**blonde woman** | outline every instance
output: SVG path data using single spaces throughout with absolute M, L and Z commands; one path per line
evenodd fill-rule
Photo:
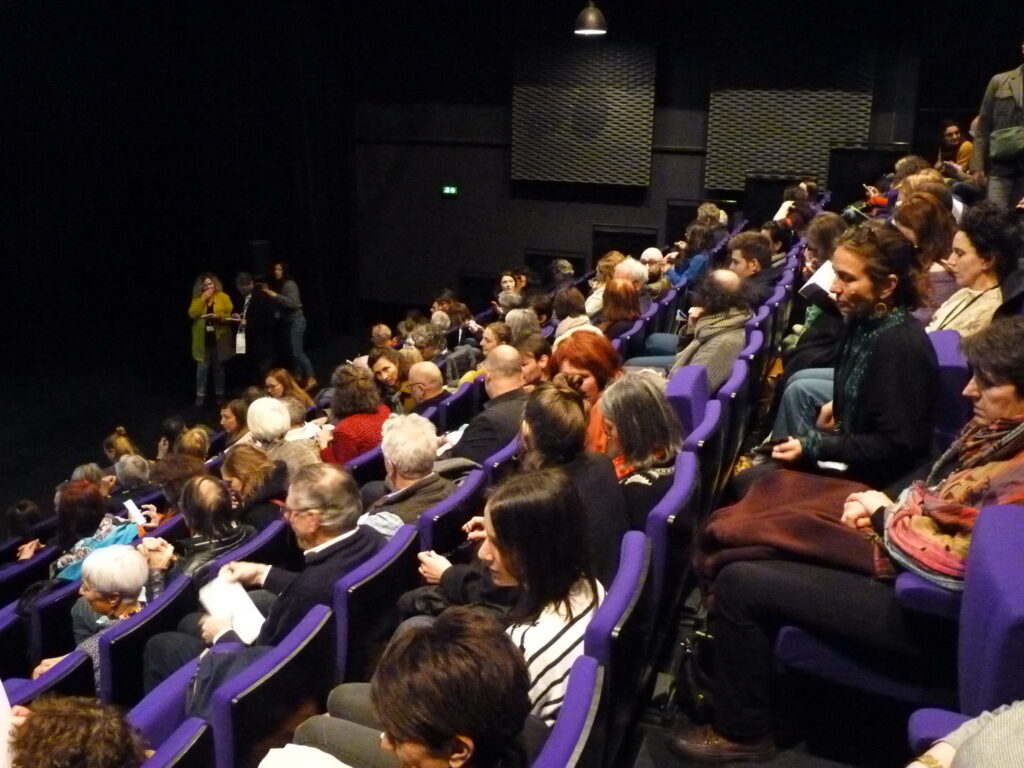
M 197 364 L 196 385 L 196 406 L 204 405 L 210 369 L 213 369 L 214 385 L 218 401 L 223 401 L 225 390 L 225 371 L 224 364 L 234 353 L 231 315 L 233 307 L 231 300 L 223 290 L 222 284 L 218 277 L 211 273 L 203 273 L 197 279 L 193 288 L 193 296 L 188 312 L 192 322 L 192 355 Z

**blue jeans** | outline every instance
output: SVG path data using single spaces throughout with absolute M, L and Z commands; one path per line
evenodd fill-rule
M 304 336 L 306 328 L 306 319 L 304 314 L 297 314 L 288 321 L 288 336 L 297 379 L 302 382 L 313 376 L 313 368 L 309 359 L 304 352 Z
M 196 390 L 197 398 L 205 397 L 210 368 L 213 369 L 214 384 L 217 398 L 222 400 L 225 392 L 225 369 L 224 362 L 219 359 L 216 345 L 207 345 L 204 355 L 204 360 L 197 363 L 196 378 Z
M 778 439 L 789 436 L 797 436 L 813 431 L 816 427 L 816 419 L 821 406 L 833 399 L 834 383 L 834 368 L 813 368 L 801 371 L 792 376 L 784 390 L 777 415 L 773 426 L 772 437 Z

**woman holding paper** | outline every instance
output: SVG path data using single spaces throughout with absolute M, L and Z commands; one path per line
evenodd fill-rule
M 187 314 L 192 320 L 192 355 L 197 364 L 196 385 L 196 406 L 204 404 L 210 369 L 213 369 L 214 385 L 218 401 L 224 401 L 225 385 L 225 373 L 224 364 L 234 353 L 234 341 L 231 326 L 232 301 L 225 292 L 218 277 L 211 273 L 203 273 L 197 278 L 193 288 L 193 297 Z

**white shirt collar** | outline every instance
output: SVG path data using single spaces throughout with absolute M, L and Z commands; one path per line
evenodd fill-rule
M 306 556 L 317 553 L 353 535 L 358 531 L 358 527 L 344 533 L 318 545 L 310 549 L 304 550 L 303 554 Z

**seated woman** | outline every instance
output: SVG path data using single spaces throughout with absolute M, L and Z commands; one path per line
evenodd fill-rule
M 959 289 L 935 310 L 927 331 L 956 330 L 963 336 L 969 336 L 987 326 L 1003 300 L 1001 285 L 1016 268 L 1021 250 L 1021 235 L 1018 216 L 1008 209 L 988 202 L 979 204 L 966 211 L 952 242 L 952 249 L 948 261 Z
M 626 503 L 618 483 L 614 466 L 607 455 L 584 450 L 587 420 L 585 401 L 582 394 L 564 385 L 539 383 L 527 398 L 521 430 L 523 449 L 520 466 L 523 471 L 559 469 L 567 474 L 575 485 L 587 517 L 587 530 L 592 562 L 597 578 L 608 587 L 617 572 L 621 540 L 629 527 Z
M 224 432 L 223 443 L 215 447 L 217 453 L 231 449 L 237 445 L 247 443 L 251 441 L 247 420 L 248 403 L 244 399 L 237 398 L 229 401 L 220 409 L 220 425 Z
M 560 340 L 556 345 L 549 360 L 549 373 L 551 377 L 559 373 L 580 378 L 579 387 L 586 398 L 589 409 L 586 443 L 587 450 L 605 453 L 608 439 L 603 427 L 603 415 L 597 406 L 602 392 L 609 383 L 622 374 L 620 357 L 606 337 L 598 331 L 577 330 Z
M 666 273 L 673 285 L 679 287 L 684 281 L 691 285 L 695 284 L 703 276 L 709 265 L 710 252 L 714 245 L 714 234 L 712 228 L 702 223 L 696 222 L 688 226 L 684 234 L 684 240 L 676 243 L 677 250 L 669 254 L 674 264 Z
M 616 267 L 627 257 L 619 251 L 609 251 L 598 260 L 595 272 L 595 276 L 591 282 L 591 291 L 585 302 L 585 313 L 593 320 L 600 319 L 603 307 L 603 299 L 607 284 L 613 279 Z
M 31 535 L 34 526 L 43 520 L 42 510 L 36 502 L 28 499 L 23 499 L 16 502 L 7 508 L 4 516 L 0 522 L 0 540 L 25 538 Z
M 308 408 L 314 405 L 311 397 L 297 382 L 288 370 L 281 368 L 275 368 L 268 372 L 265 381 L 266 393 L 269 397 L 280 398 L 287 396 L 295 397 Z
M 191 456 L 204 461 L 209 455 L 211 442 L 209 431 L 204 427 L 198 426 L 187 430 L 179 436 L 174 445 L 173 450 L 175 454 Z
M 533 309 L 523 307 L 511 310 L 506 314 L 504 320 L 509 332 L 509 339 L 503 343 L 515 345 L 528 335 L 541 333 L 541 327 L 539 319 Z
M 147 595 L 151 601 L 162 593 L 170 577 L 177 575 L 193 576 L 204 566 L 242 543 L 254 534 L 254 527 L 235 521 L 233 513 L 230 494 L 224 484 L 209 475 L 190 479 L 182 492 L 179 506 L 192 535 L 179 543 L 177 553 L 171 544 L 163 539 L 147 537 L 139 545 L 139 550 L 147 557 L 149 572 Z
M 110 465 L 114 465 L 118 459 L 125 455 L 133 455 L 141 453 L 128 435 L 127 430 L 122 426 L 117 426 L 114 431 L 103 440 L 103 451 Z
M 295 733 L 295 742 L 327 752 L 348 764 L 374 768 L 392 768 L 397 764 L 411 766 L 460 766 L 464 768 L 526 768 L 541 749 L 547 729 L 530 718 L 529 676 L 521 653 L 494 620 L 466 608 L 450 608 L 431 625 L 415 627 L 395 638 L 384 653 L 371 684 L 352 683 L 341 687 L 328 700 L 329 715 L 314 717 L 302 724 Z
M 927 458 L 931 443 L 937 371 L 936 354 L 919 321 L 910 313 L 920 302 L 916 251 L 906 238 L 890 224 L 873 220 L 843 235 L 833 257 L 835 279 L 831 287 L 841 311 L 847 321 L 835 370 L 836 387 L 833 400 L 822 405 L 815 427 L 806 428 L 794 421 L 781 425 L 777 419 L 774 434 L 777 439 L 790 438 L 772 448 L 772 458 L 793 468 L 817 471 L 817 461 L 845 463 L 848 478 L 883 487 L 907 474 Z M 746 483 L 779 465 L 769 463 L 740 474 Z M 786 391 L 779 416 L 787 416 Z
M 627 373 L 609 385 L 602 396 L 599 407 L 604 417 L 604 430 L 608 437 L 607 454 L 612 457 L 624 496 L 631 530 L 645 530 L 648 513 L 659 503 L 672 485 L 676 458 L 682 447 L 682 437 L 678 418 L 664 394 L 664 380 L 651 372 L 636 371 Z
M 111 546 L 92 552 L 84 561 L 82 567 L 82 582 L 79 592 L 81 596 L 71 610 L 74 638 L 78 648 L 88 654 L 92 660 L 97 686 L 100 680 L 99 636 L 103 631 L 141 610 L 146 603 L 142 593 L 148 574 L 146 559 L 129 544 Z M 33 671 L 32 678 L 36 679 L 65 657 L 44 658 Z
M 158 524 L 164 522 L 176 513 L 181 492 L 188 480 L 198 475 L 206 474 L 206 467 L 203 461 L 193 456 L 171 453 L 165 458 L 154 463 L 150 473 L 150 480 L 160 488 L 166 503 L 166 508 L 163 514 L 159 513 L 154 505 L 143 505 L 142 510 L 147 512 L 152 522 Z
M 596 326 L 592 326 L 585 310 L 585 301 L 583 295 L 577 288 L 570 286 L 557 292 L 554 297 L 552 307 L 555 318 L 558 322 L 554 334 L 556 339 L 565 335 L 576 328 L 585 327 L 596 330 Z
M 578 546 L 579 539 L 586 538 L 587 521 L 576 488 L 567 475 L 559 471 L 535 471 L 514 475 L 497 486 L 486 505 L 483 517 L 474 518 L 466 525 L 470 538 L 483 541 L 477 555 L 487 569 L 487 576 L 497 587 L 516 587 L 517 595 L 507 632 L 525 656 L 530 675 L 531 713 L 550 724 L 554 722 L 565 694 L 569 669 L 583 651 L 582 636 L 606 592 L 593 575 L 588 548 Z M 420 572 L 429 583 L 438 583 L 453 604 L 477 602 L 457 593 L 458 587 L 447 582 L 444 573 L 452 567 L 448 560 L 432 551 L 420 553 Z
M 529 393 L 540 381 L 549 381 L 548 368 L 551 351 L 551 345 L 543 336 L 536 334 L 525 337 L 516 346 L 523 360 L 523 379 L 524 389 Z
M 282 508 L 278 501 L 283 501 L 287 492 L 287 468 L 283 461 L 272 461 L 263 450 L 251 445 L 241 445 L 227 454 L 221 467 L 221 476 L 230 488 L 235 503 L 234 518 L 257 529 L 262 529 L 272 521 L 280 518 Z
M 715 725 L 678 732 L 671 743 L 676 753 L 693 760 L 762 759 L 773 754 L 771 692 L 774 634 L 780 625 L 795 625 L 862 651 L 862 662 L 882 665 L 889 675 L 896 669 L 926 676 L 934 684 L 937 671 L 955 672 L 956 625 L 901 606 L 891 586 L 880 580 L 905 567 L 950 590 L 962 588 L 963 568 L 977 511 L 990 504 L 1021 504 L 1024 458 L 1024 317 L 999 320 L 964 342 L 964 353 L 974 373 L 963 393 L 974 403 L 974 418 L 934 466 L 926 480 L 912 483 L 895 501 L 858 483 L 813 476 L 800 483 L 803 495 L 783 507 L 778 493 L 790 473 L 778 473 L 755 484 L 750 493 L 774 502 L 718 510 L 705 528 L 698 565 L 706 578 L 713 578 L 715 598 L 709 628 L 716 639 L 714 694 L 717 715 Z M 926 566 L 921 553 L 930 555 Z
M 135 498 L 152 490 L 153 486 L 150 481 L 151 463 L 139 454 L 128 454 L 119 458 L 113 467 L 117 483 L 111 490 L 107 498 L 108 508 L 119 513 L 127 500 Z
M 304 466 L 321 462 L 320 453 L 302 442 L 286 441 L 285 437 L 291 427 L 291 418 L 286 406 L 279 400 L 268 397 L 256 399 L 249 407 L 247 418 L 255 446 L 265 451 L 271 460 L 284 462 L 287 468 L 289 483 Z
M 506 322 L 499 321 L 488 324 L 484 329 L 481 338 L 480 347 L 484 358 L 496 347 L 502 344 L 511 344 L 512 338 L 512 331 Z M 482 363 L 479 367 L 469 371 L 460 378 L 458 382 L 459 387 L 466 383 L 471 382 L 485 372 Z M 509 315 L 526 311 L 517 309 L 511 311 Z
M 174 415 L 166 418 L 161 422 L 158 434 L 155 455 L 157 460 L 162 459 L 169 455 L 178 437 L 187 430 L 187 426 L 184 420 L 179 416 Z
M 82 560 L 94 550 L 114 544 L 130 543 L 136 536 L 137 530 L 134 525 L 108 511 L 104 495 L 98 486 L 86 480 L 76 480 L 63 484 L 58 494 L 56 506 L 57 518 L 57 535 L 51 543 L 59 547 L 63 553 L 50 567 L 51 577 L 72 581 L 80 577 Z M 18 560 L 31 559 L 44 544 L 36 538 L 18 548 Z
M 331 408 L 333 418 L 337 420 L 330 443 L 321 451 L 321 458 L 326 462 L 343 464 L 376 447 L 381 442 L 383 423 L 392 412 L 382 403 L 371 373 L 365 369 L 351 364 L 343 364 L 333 371 L 331 382 L 334 389 Z
M 925 192 L 917 192 L 910 196 L 894 213 L 893 223 L 918 249 L 922 267 L 921 288 L 923 305 L 913 313 L 921 322 L 927 324 L 937 309 L 958 289 L 951 268 L 945 262 L 951 251 L 957 224 L 952 214 L 935 196 Z
M 393 413 L 403 413 L 416 406 L 408 380 L 408 374 L 410 366 L 397 350 L 390 347 L 383 347 L 372 350 L 367 359 L 367 366 L 372 372 L 382 400 Z
M 603 303 L 602 321 L 596 325 L 609 339 L 613 340 L 630 329 L 640 316 L 639 294 L 631 281 L 619 278 L 611 280 L 605 289 Z
M 139 768 L 146 760 L 145 745 L 121 708 L 91 698 L 46 696 L 32 702 L 30 707 L 14 706 L 11 711 L 12 730 L 10 748 L 10 765 L 16 768 L 64 768 L 68 766 L 89 766 L 93 768 Z

